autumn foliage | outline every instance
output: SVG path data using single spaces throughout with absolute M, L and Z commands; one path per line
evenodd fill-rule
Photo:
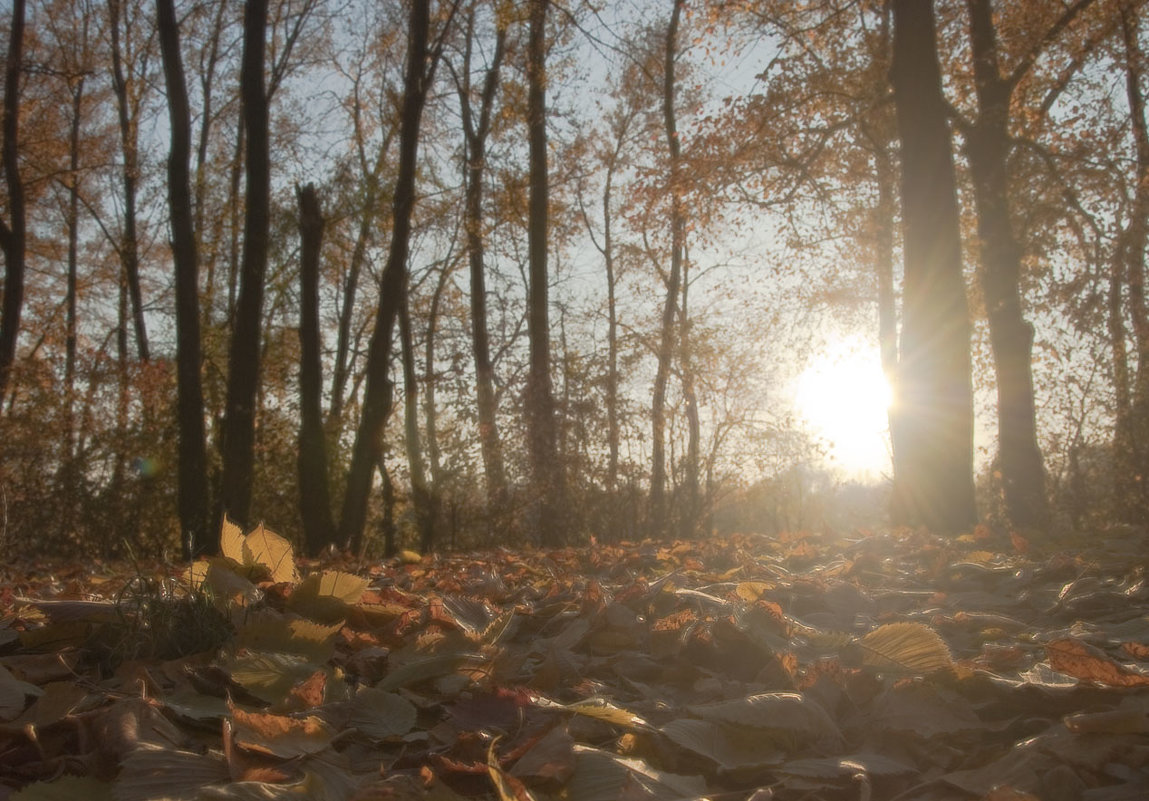
M 24 565 L 5 574 L 0 642 L 0 775 L 10 798 L 223 799 L 304 797 L 314 799 L 509 799 L 856 798 L 1126 798 L 1145 790 L 1138 743 L 1147 730 L 1143 565 L 1129 559 L 1136 538 L 1111 536 L 1082 553 L 1021 554 L 986 530 L 954 541 L 918 533 L 732 538 L 699 543 L 637 544 L 520 552 L 506 550 L 422 557 L 410 552 L 376 565 L 299 559 L 285 540 L 262 526 L 246 534 L 228 523 L 222 534 L 223 553 L 180 570 L 159 566 Z M 172 618 L 185 636 L 170 639 Z

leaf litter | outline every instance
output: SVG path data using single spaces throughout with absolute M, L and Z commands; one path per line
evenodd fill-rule
M 1149 797 L 1149 588 L 1138 541 L 1098 535 L 1085 551 L 1050 551 L 982 530 L 954 539 L 905 530 L 834 538 L 805 533 L 673 543 L 601 544 L 578 548 L 403 556 L 376 564 L 296 558 L 288 542 L 262 526 L 247 534 L 229 523 L 220 556 L 185 567 L 8 565 L 0 590 L 0 801 L 210 799 L 594 801 L 940 799 L 1111 801 Z

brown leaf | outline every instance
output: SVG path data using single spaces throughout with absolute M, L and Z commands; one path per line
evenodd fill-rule
M 1050 642 L 1045 648 L 1051 666 L 1056 670 L 1083 681 L 1090 681 L 1110 687 L 1137 687 L 1149 685 L 1149 676 L 1136 673 L 1112 660 L 1099 650 L 1079 640 L 1065 638 Z

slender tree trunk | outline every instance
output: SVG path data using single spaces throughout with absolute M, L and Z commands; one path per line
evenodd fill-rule
M 378 467 L 382 481 L 382 498 L 383 506 L 380 526 L 384 547 L 384 557 L 394 557 L 398 552 L 397 539 L 397 526 L 395 520 L 396 494 L 393 481 L 384 459 L 381 455 Z
M 1118 251 L 1129 293 L 1129 310 L 1137 357 L 1137 370 L 1132 382 L 1127 435 L 1131 443 L 1133 483 L 1127 488 L 1131 496 L 1121 502 L 1127 519 L 1141 523 L 1149 507 L 1149 305 L 1146 301 L 1146 244 L 1149 239 L 1149 122 L 1146 117 L 1146 105 L 1144 92 L 1145 56 L 1138 34 L 1139 26 L 1136 5 L 1124 2 L 1121 8 L 1123 37 L 1126 59 L 1126 87 L 1130 113 L 1130 120 L 1136 155 L 1136 168 L 1133 199 L 1127 226 L 1120 236 Z
M 171 149 L 168 162 L 168 193 L 171 221 L 171 244 L 175 270 L 178 419 L 179 433 L 178 504 L 185 558 L 198 553 L 217 553 L 219 548 L 219 531 L 209 525 L 207 470 L 201 375 L 201 349 L 198 298 L 198 260 L 192 213 L 189 167 L 190 149 L 190 115 L 173 0 L 156 0 L 157 18 L 167 91 L 171 141 Z
M 431 512 L 430 492 L 423 457 L 423 449 L 419 426 L 419 384 L 416 370 L 413 339 L 411 329 L 409 288 L 405 282 L 402 303 L 399 312 L 399 323 L 402 369 L 404 378 L 404 418 L 407 456 L 411 481 L 414 511 L 420 535 L 420 548 L 425 553 L 431 551 L 435 543 L 434 519 Z
M 937 531 L 954 532 L 971 526 L 976 520 L 973 481 L 973 422 L 969 319 L 963 278 L 955 177 L 946 106 L 942 96 L 932 0 L 893 0 L 894 31 L 892 77 L 902 160 L 902 198 L 905 262 L 904 312 L 897 394 L 905 449 L 904 472 L 896 486 L 905 518 L 896 522 L 925 525 Z
M 701 435 L 698 404 L 693 368 L 688 305 L 689 275 L 689 255 L 684 249 L 682 269 L 682 298 L 679 341 L 682 390 L 688 429 L 687 449 L 684 467 L 683 490 L 683 510 L 679 531 L 682 538 L 687 539 L 695 537 L 702 512 L 700 485 Z
M 300 381 L 300 423 L 298 464 L 300 487 L 300 509 L 307 551 L 314 556 L 334 542 L 336 533 L 332 512 L 328 475 L 328 464 L 321 406 L 322 380 L 319 296 L 320 255 L 325 222 L 314 186 L 309 184 L 297 191 L 301 245 L 300 275 L 301 287 L 299 335 L 301 348 Z
M 546 548 L 564 543 L 562 469 L 557 457 L 557 432 L 550 371 L 550 348 L 547 252 L 549 224 L 549 186 L 546 123 L 546 20 L 548 0 L 529 0 L 529 32 L 527 53 L 528 105 L 527 116 L 530 174 L 528 237 L 529 281 L 528 297 L 529 371 L 525 403 L 532 481 L 534 512 L 533 528 L 536 540 Z
M 980 243 L 980 275 L 987 311 L 997 386 L 999 461 L 1006 515 L 1013 525 L 1026 529 L 1042 528 L 1049 520 L 1043 461 L 1037 442 L 1036 420 L 1031 364 L 1033 328 L 1024 318 L 1020 288 L 1021 248 L 1013 232 L 1008 167 L 1010 144 L 1008 126 L 1013 83 L 1000 76 L 996 37 L 989 0 L 969 0 L 971 52 L 978 109 L 976 122 L 968 129 L 967 150 L 973 182 Z
M 77 353 L 77 308 L 79 252 L 80 158 L 80 140 L 85 82 L 83 74 L 70 78 L 71 106 L 71 116 L 69 130 L 68 204 L 66 218 L 67 234 L 67 255 L 65 365 L 64 373 L 66 430 L 65 435 L 65 471 L 70 481 L 73 464 L 75 443 L 74 409 Z M 87 35 L 85 18 L 83 37 Z M 66 527 L 71 521 L 65 520 Z
M 215 269 L 219 256 L 219 244 L 223 215 L 215 214 L 213 239 L 211 252 L 204 255 L 205 218 L 208 212 L 206 200 L 208 185 L 208 152 L 215 113 L 213 103 L 216 68 L 219 61 L 220 43 L 224 24 L 225 12 L 229 7 L 228 2 L 217 2 L 206 54 L 202 56 L 198 71 L 202 103 L 200 128 L 198 133 L 196 167 L 194 183 L 194 229 L 197 235 L 197 245 L 205 262 L 205 287 L 203 301 L 204 326 L 212 326 L 214 318 L 215 290 Z
M 230 351 L 222 453 L 221 510 L 242 526 L 249 525 L 254 466 L 255 423 L 259 384 L 263 298 L 268 257 L 270 218 L 270 142 L 268 102 L 264 85 L 264 70 L 268 0 L 247 0 L 244 13 L 244 38 L 241 81 L 242 114 L 246 137 L 246 170 L 243 243 L 242 250 L 242 280 L 237 301 Z
M 469 261 L 471 291 L 470 298 L 472 345 L 476 374 L 476 390 L 479 437 L 486 481 L 488 517 L 504 514 L 506 503 L 506 483 L 501 441 L 497 424 L 497 410 L 494 375 L 489 342 L 485 280 L 485 244 L 483 212 L 484 182 L 486 167 L 486 146 L 506 41 L 506 26 L 498 25 L 495 47 L 483 86 L 477 125 L 472 114 L 469 79 L 474 25 L 474 9 L 468 17 L 466 46 L 461 80 L 458 90 L 466 140 L 464 162 L 465 188 L 464 223 Z
M 409 18 L 408 48 L 399 137 L 399 161 L 393 203 L 392 236 L 387 259 L 380 281 L 380 300 L 367 356 L 365 389 L 362 413 L 352 452 L 340 525 L 340 540 L 357 552 L 362 544 L 373 472 L 382 458 L 384 428 L 391 409 L 392 385 L 388 376 L 394 326 L 399 310 L 406 276 L 412 214 L 416 197 L 415 187 L 420 121 L 436 60 L 428 58 L 429 0 L 413 0 Z
M 22 68 L 25 22 L 25 0 L 13 0 L 5 73 L 2 126 L 0 148 L 0 164 L 4 171 L 8 195 L 7 200 L 9 218 L 7 223 L 0 222 L 0 246 L 3 250 L 6 267 L 2 313 L 0 313 L 0 405 L 4 404 L 15 362 L 17 341 L 24 296 L 26 236 L 26 214 L 24 188 L 20 177 L 18 152 L 20 83 Z
M 896 174 L 888 152 L 884 149 L 876 155 L 875 178 L 878 192 L 877 203 L 873 211 L 874 243 L 874 257 L 878 289 L 878 327 L 880 359 L 883 373 L 890 387 L 897 387 L 899 369 L 897 313 L 894 274 L 894 225 L 896 213 Z M 900 420 L 897 404 L 891 404 L 887 411 L 891 451 L 891 461 L 895 483 L 904 471 L 901 463 L 902 447 L 900 436 Z M 893 517 L 903 516 L 896 509 Z
M 112 57 L 112 83 L 117 102 L 117 110 L 123 160 L 122 175 L 124 210 L 122 238 L 118 248 L 131 305 L 131 314 L 139 359 L 146 362 L 151 358 L 143 306 L 139 267 L 139 250 L 137 226 L 138 179 L 140 174 L 138 144 L 138 107 L 124 72 L 121 37 L 122 0 L 108 0 Z
M 666 461 L 666 394 L 674 354 L 676 313 L 680 293 L 685 232 L 685 223 L 680 175 L 681 151 L 676 122 L 675 101 L 676 84 L 674 67 L 677 54 L 677 33 L 683 0 L 672 0 L 673 8 L 666 34 L 662 100 L 664 125 L 669 154 L 668 184 L 671 201 L 670 221 L 671 229 L 671 262 L 666 284 L 666 296 L 661 319 L 661 329 L 652 402 L 652 459 L 650 505 L 650 533 L 656 537 L 666 537 L 669 520 L 666 495 L 667 468 Z
M 437 531 L 439 530 L 442 495 L 445 480 L 438 440 L 436 385 L 435 377 L 436 351 L 436 341 L 441 300 L 448 283 L 451 270 L 449 264 L 444 266 L 432 295 L 427 324 L 426 340 L 424 344 L 428 378 L 425 384 L 425 393 L 423 401 L 426 436 L 426 449 L 430 474 L 430 514 Z
M 606 274 L 608 326 L 607 330 L 608 358 L 605 393 L 605 402 L 607 419 L 608 457 L 607 491 L 612 497 L 618 492 L 619 459 L 621 434 L 619 414 L 618 323 L 616 289 L 617 281 L 612 226 L 612 188 L 613 166 L 608 170 L 604 185 L 602 201 L 604 219 L 603 240 L 604 269 Z
M 359 226 L 344 284 L 339 314 L 335 356 L 331 386 L 331 401 L 327 422 L 328 436 L 335 442 L 342 431 L 344 406 L 351 366 L 352 329 L 358 285 L 372 235 L 379 218 L 379 184 L 382 171 L 385 165 L 391 139 L 389 134 L 380 147 L 372 170 L 364 176 L 365 186 L 363 203 L 360 212 Z

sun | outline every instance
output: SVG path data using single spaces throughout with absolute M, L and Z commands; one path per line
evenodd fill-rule
M 892 392 L 881 368 L 878 351 L 857 338 L 839 340 L 812 359 L 797 379 L 795 397 L 798 415 L 805 420 L 814 434 L 824 440 L 832 464 L 853 477 L 876 477 L 890 469 L 888 434 L 888 408 L 892 399 Z

